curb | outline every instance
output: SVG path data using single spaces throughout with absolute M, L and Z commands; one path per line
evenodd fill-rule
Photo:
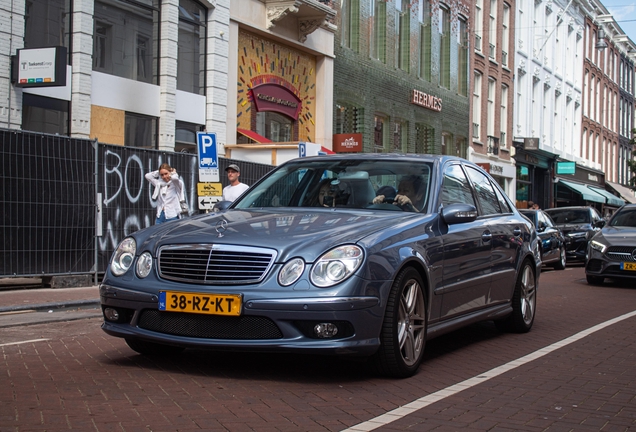
M 10 306 L 0 307 L 0 313 L 12 312 L 28 310 L 60 309 L 63 308 L 76 307 L 95 306 L 99 306 L 101 302 L 99 299 L 89 299 L 87 300 L 71 301 L 63 302 L 59 302 L 38 304 L 34 304 L 16 305 Z

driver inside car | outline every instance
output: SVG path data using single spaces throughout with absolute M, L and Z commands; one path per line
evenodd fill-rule
M 408 175 L 401 178 L 397 193 L 391 204 L 398 206 L 406 211 L 419 212 L 423 205 L 424 191 L 424 182 L 421 176 L 413 175 Z M 375 197 L 372 204 L 390 203 L 391 199 L 383 194 Z

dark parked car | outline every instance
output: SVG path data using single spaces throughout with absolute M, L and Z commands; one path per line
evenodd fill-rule
M 235 350 L 351 355 L 365 357 L 377 372 L 403 378 L 417 372 L 427 340 L 478 321 L 493 320 L 500 329 L 526 333 L 533 325 L 541 263 L 536 233 L 530 222 L 521 215 L 487 172 L 464 159 L 440 156 L 381 155 L 349 154 L 296 159 L 283 164 L 256 183 L 226 210 L 158 225 L 133 233 L 121 241 L 112 258 L 100 288 L 105 333 L 124 338 L 130 347 L 141 354 L 175 353 L 189 347 Z
M 533 224 L 537 231 L 538 236 L 540 240 L 540 245 L 541 259 L 543 264 L 551 266 L 558 270 L 563 270 L 566 266 L 566 254 L 565 239 L 560 229 L 556 227 L 550 216 L 540 209 L 524 209 L 519 212 L 527 217 Z
M 636 280 L 636 204 L 628 204 L 617 210 L 604 227 L 592 237 L 588 249 L 588 257 L 585 270 L 588 283 L 593 284 L 602 284 L 605 278 L 631 279 Z
M 585 262 L 586 258 L 588 243 L 592 236 L 601 229 L 605 222 L 596 209 L 592 207 L 580 206 L 573 206 L 571 207 L 563 207 L 548 209 L 544 211 L 551 217 L 555 224 L 562 232 L 566 239 L 566 253 L 568 262 Z

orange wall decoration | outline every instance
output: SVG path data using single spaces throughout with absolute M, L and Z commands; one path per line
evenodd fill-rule
M 250 130 L 252 111 L 256 109 L 251 97 L 250 88 L 261 84 L 272 83 L 285 87 L 295 94 L 300 100 L 302 105 L 298 119 L 299 140 L 313 142 L 315 138 L 316 82 L 316 60 L 314 56 L 287 46 L 241 30 L 239 34 L 237 112 L 237 128 Z

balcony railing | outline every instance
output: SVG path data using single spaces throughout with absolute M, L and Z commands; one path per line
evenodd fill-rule
M 496 48 L 494 44 L 489 44 L 489 57 L 494 60 L 496 57 Z
M 497 156 L 499 153 L 499 138 L 492 136 L 488 136 L 487 139 L 487 153 L 493 155 Z

